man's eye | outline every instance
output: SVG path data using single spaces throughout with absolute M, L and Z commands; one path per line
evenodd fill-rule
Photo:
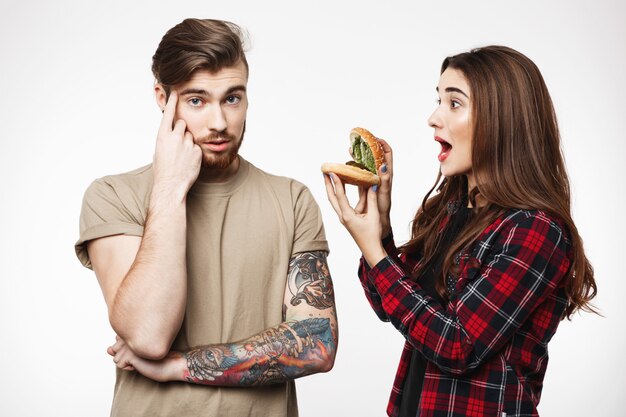
M 191 98 L 189 101 L 189 103 L 193 106 L 200 106 L 202 104 L 202 100 L 198 98 Z
M 238 96 L 229 96 L 226 98 L 226 102 L 229 104 L 236 104 L 240 102 L 241 98 Z

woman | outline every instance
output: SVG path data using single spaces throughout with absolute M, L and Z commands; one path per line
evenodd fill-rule
M 383 141 L 386 163 L 380 168 L 381 186 L 360 191 L 359 201 L 353 209 L 345 196 L 343 185 L 335 175 L 325 178 L 329 201 L 363 253 L 359 275 L 371 307 L 383 321 L 389 321 L 407 338 L 387 410 L 389 416 L 536 416 L 547 363 L 547 345 L 561 320 L 580 309 L 594 311 L 589 302 L 597 294 L 593 273 L 570 212 L 570 189 L 559 142 L 559 134 L 553 106 L 542 76 L 532 61 L 517 51 L 503 46 L 487 46 L 444 59 L 438 88 L 440 103 L 428 121 L 441 145 L 439 175 L 413 220 L 411 240 L 396 249 L 390 225 L 392 171 L 392 149 Z

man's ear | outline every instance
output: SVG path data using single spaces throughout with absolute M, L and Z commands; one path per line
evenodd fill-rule
M 164 86 L 163 85 L 159 83 L 155 83 L 154 89 L 156 102 L 160 110 L 163 112 L 165 108 L 167 101 L 167 96 L 168 96 Z

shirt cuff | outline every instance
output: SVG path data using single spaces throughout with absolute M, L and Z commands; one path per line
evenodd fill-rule
M 383 238 L 381 242 L 383 246 L 383 248 L 387 253 L 388 255 L 394 259 L 398 259 L 400 256 L 400 254 L 396 246 L 394 239 L 393 231 L 391 231 L 388 235 Z
M 389 256 L 387 256 L 380 261 L 373 267 L 369 271 L 367 275 L 370 282 L 376 289 L 379 294 L 385 293 L 393 283 L 407 275 L 400 266 Z

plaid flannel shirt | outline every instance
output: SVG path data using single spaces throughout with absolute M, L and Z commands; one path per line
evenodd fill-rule
M 542 211 L 510 210 L 485 229 L 477 242 L 457 256 L 459 275 L 449 303 L 443 306 L 425 294 L 410 273 L 420 261 L 410 256 L 400 255 L 391 236 L 383 241 L 388 256 L 372 268 L 361 258 L 359 276 L 369 302 L 380 319 L 391 322 L 406 339 L 387 410 L 389 416 L 397 416 L 402 395 L 420 395 L 420 393 L 403 393 L 402 389 L 413 349 L 420 351 L 427 363 L 418 410 L 421 417 L 442 416 L 513 417 L 538 416 L 537 409 L 548 359 L 547 346 L 564 314 L 567 303 L 563 283 L 571 262 L 570 244 L 565 227 Z

